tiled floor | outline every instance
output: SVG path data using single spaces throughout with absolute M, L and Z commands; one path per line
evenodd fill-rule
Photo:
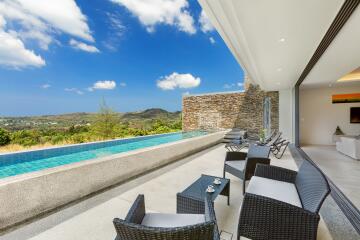
M 25 239 L 38 240 L 53 240 L 57 239 L 66 240 L 82 239 L 91 240 L 97 240 L 114 239 L 115 233 L 112 223 L 114 217 L 124 218 L 131 204 L 138 194 L 145 194 L 146 209 L 153 212 L 175 213 L 176 197 L 176 193 L 183 190 L 203 173 L 205 174 L 221 176 L 225 154 L 225 150 L 223 145 L 219 145 L 184 159 L 124 184 L 104 192 L 86 200 L 19 228 L 0 237 L 0 239 L 9 240 Z M 222 238 L 227 239 L 236 239 L 236 227 L 238 220 L 239 209 L 242 199 L 242 191 L 241 182 L 229 174 L 227 177 L 231 179 L 231 195 L 230 206 L 227 205 L 227 198 L 222 196 L 218 197 L 215 202 L 215 208 L 219 227 L 223 232 Z M 289 152 L 287 152 L 281 160 L 272 159 L 272 164 L 293 169 L 298 169 Z M 331 239 L 328 230 L 323 222 L 321 221 L 318 234 L 318 239 Z
M 336 150 L 335 146 L 330 146 L 311 145 L 307 146 L 303 146 L 302 148 L 309 156 L 314 161 L 318 164 L 318 165 L 324 172 L 340 189 L 354 204 L 358 208 L 360 209 L 360 161 L 347 156 L 341 153 Z

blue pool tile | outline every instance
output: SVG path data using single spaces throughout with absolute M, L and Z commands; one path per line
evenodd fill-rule
M 40 170 L 81 161 L 93 159 L 110 155 L 153 146 L 198 136 L 205 135 L 205 132 L 195 131 L 194 132 L 165 134 L 154 136 L 145 136 L 134 138 L 100 142 L 70 146 L 48 149 L 38 150 L 20 153 L 16 153 L 0 155 L 0 178 L 3 178 L 16 175 Z

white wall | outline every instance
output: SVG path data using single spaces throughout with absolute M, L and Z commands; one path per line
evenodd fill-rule
M 300 89 L 300 143 L 306 145 L 306 144 L 327 145 L 333 145 L 332 136 L 337 126 L 339 126 L 344 133 L 350 135 L 356 135 L 360 134 L 360 124 L 350 124 L 350 108 L 355 106 L 360 107 L 360 103 L 346 103 L 332 104 L 332 95 L 337 94 L 356 93 L 360 92 L 360 83 L 358 86 L 344 87 L 328 87 L 309 89 Z
M 279 131 L 282 132 L 282 137 L 294 142 L 294 98 L 293 91 L 292 89 L 289 89 L 285 90 L 280 90 L 279 93 Z

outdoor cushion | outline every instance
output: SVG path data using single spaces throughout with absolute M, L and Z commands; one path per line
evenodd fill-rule
M 302 208 L 302 205 L 298 193 L 294 184 L 260 177 L 256 176 L 253 176 L 250 181 L 246 192 L 249 193 L 266 197 L 281 201 Z
M 269 146 L 265 146 L 253 144 L 251 145 L 250 146 L 247 154 L 247 158 L 268 158 L 270 153 L 270 148 Z
M 176 227 L 181 227 L 191 225 L 193 225 L 206 222 L 205 221 L 205 219 L 204 215 L 200 214 L 174 214 L 154 213 L 147 213 L 144 217 L 142 222 L 141 225 L 152 227 L 163 227 L 167 228 Z
M 247 162 L 243 160 L 241 161 L 226 161 L 226 165 L 227 165 L 240 171 L 244 171 L 243 170 L 245 166 L 245 162 Z

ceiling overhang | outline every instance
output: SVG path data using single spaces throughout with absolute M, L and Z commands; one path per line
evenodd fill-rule
M 252 81 L 258 84 L 265 90 L 276 90 L 292 88 L 297 82 L 343 5 L 344 0 L 306 0 L 300 1 L 278 0 L 273 1 L 263 0 L 256 1 L 240 0 L 199 0 L 202 7 L 238 62 Z M 360 65 L 360 53 L 345 59 L 348 50 L 358 53 L 360 52 L 360 29 L 358 24 L 360 20 L 360 9 L 356 9 L 334 41 L 322 55 L 303 80 L 304 84 L 312 84 L 318 81 L 329 82 L 329 79 L 339 78 Z M 344 50 L 341 63 L 334 67 L 329 64 L 336 64 L 333 59 L 340 50 Z M 327 74 L 329 67 L 331 71 Z

